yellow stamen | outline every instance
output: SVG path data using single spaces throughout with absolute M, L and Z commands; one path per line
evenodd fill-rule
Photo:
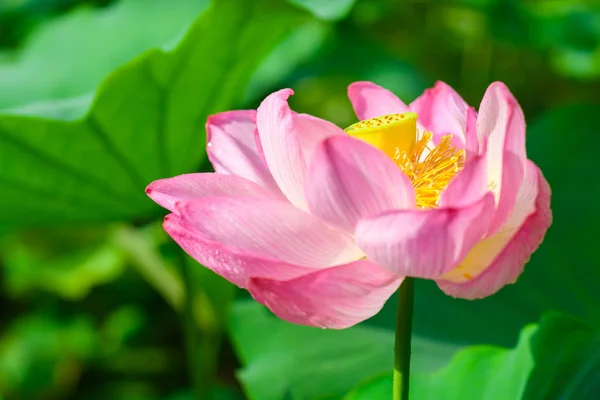
M 441 193 L 462 168 L 465 160 L 465 151 L 456 149 L 452 144 L 452 135 L 443 136 L 439 144 L 431 149 L 427 146 L 432 137 L 432 133 L 425 133 L 421 139 L 417 141 L 411 153 L 403 152 L 397 155 L 394 159 L 398 165 L 409 178 L 413 184 L 415 189 L 417 206 L 423 208 L 433 208 L 437 206 L 437 202 Z M 424 152 L 428 149 L 428 153 Z
M 416 126 L 417 113 L 404 113 L 402 114 L 392 114 L 361 121 L 345 129 L 349 135 L 362 140 L 380 149 L 396 162 L 399 167 L 410 179 L 415 189 L 416 197 L 416 205 L 421 208 L 435 208 L 441 193 L 462 168 L 465 160 L 465 150 L 458 150 L 452 144 L 452 135 L 443 136 L 438 145 L 432 148 L 428 147 L 432 137 L 432 133 L 426 133 L 417 141 L 418 134 Z
M 415 145 L 416 137 L 416 129 L 417 113 L 408 112 L 407 113 L 386 115 L 358 122 L 345 129 L 348 135 L 364 141 L 383 151 L 392 159 L 402 152 L 410 153 Z

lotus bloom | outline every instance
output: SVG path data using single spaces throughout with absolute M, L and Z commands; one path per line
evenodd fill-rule
M 525 123 L 522 109 L 503 83 L 492 83 L 486 91 L 477 113 L 449 85 L 439 82 L 407 106 L 392 93 L 370 82 L 354 82 L 349 88 L 349 97 L 360 122 L 344 130 L 325 120 L 291 111 L 287 101 L 293 91 L 285 88 L 268 96 L 256 111 L 232 111 L 213 115 L 207 120 L 208 154 L 216 172 L 183 175 L 153 182 L 146 191 L 155 202 L 170 210 L 163 227 L 190 256 L 243 289 L 283 319 L 299 324 L 345 329 L 376 314 L 406 276 L 434 280 L 447 295 L 469 299 L 487 297 L 518 278 L 533 251 L 539 246 L 551 221 L 549 186 L 540 171 L 527 157 L 525 146 Z

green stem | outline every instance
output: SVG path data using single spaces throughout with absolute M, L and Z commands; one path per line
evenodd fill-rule
M 393 400 L 409 400 L 409 384 L 410 366 L 411 348 L 412 326 L 414 298 L 414 278 L 406 277 L 398 290 L 398 302 L 395 339 L 394 360 L 393 387 Z

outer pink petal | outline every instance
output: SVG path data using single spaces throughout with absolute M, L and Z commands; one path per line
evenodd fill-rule
M 276 193 L 280 192 L 263 159 L 260 144 L 256 139 L 257 134 L 256 123 L 256 110 L 240 110 L 221 113 L 209 116 L 206 124 L 207 136 L 207 154 L 216 172 L 222 174 L 229 174 L 236 175 L 257 183 L 262 186 L 270 189 Z
M 527 165 L 526 177 L 517 200 L 517 206 L 507 223 L 497 235 L 487 239 L 478 244 L 468 256 L 466 261 L 475 265 L 481 263 L 482 273 L 464 283 L 457 283 L 443 279 L 437 280 L 438 286 L 446 293 L 452 296 L 470 299 L 481 298 L 494 294 L 505 285 L 515 282 L 532 254 L 540 245 L 552 221 L 552 217 L 550 209 L 550 187 L 541 172 L 530 160 Z
M 240 287 L 247 288 L 249 277 L 258 277 L 274 279 L 291 279 L 314 271 L 314 269 L 290 264 L 241 251 L 236 247 L 213 241 L 200 234 L 196 229 L 184 222 L 181 218 L 174 214 L 170 214 L 165 219 L 163 226 L 166 232 L 192 257 L 200 263 Z
M 307 207 L 304 192 L 304 179 L 306 171 L 306 160 L 310 158 L 318 142 L 332 135 L 344 135 L 343 130 L 328 122 L 311 116 L 295 114 L 291 110 L 287 102 L 288 97 L 294 93 L 291 89 L 284 89 L 269 95 L 260 105 L 257 115 L 257 125 L 266 163 L 274 179 L 281 190 L 291 203 L 303 209 Z
M 394 275 L 382 269 L 374 263 L 364 260 L 322 270 L 288 281 L 279 281 L 267 279 L 252 279 L 249 286 L 249 291 L 257 301 L 265 305 L 279 317 L 293 323 L 327 328 L 342 329 L 356 324 L 374 315 L 381 310 L 385 302 L 397 289 L 403 278 Z
M 414 189 L 409 179 L 388 156 L 365 142 L 346 136 L 328 138 L 316 150 L 309 168 L 306 193 L 310 212 L 348 231 L 353 232 L 357 221 L 361 218 L 371 217 L 393 209 L 405 209 L 414 207 L 415 201 Z
M 468 105 L 457 92 L 444 82 L 438 81 L 433 88 L 428 89 L 419 97 L 410 104 L 410 110 L 418 114 L 419 120 L 426 130 L 433 132 L 434 142 L 438 143 L 442 136 L 452 134 L 453 136 L 453 144 L 459 148 L 464 148 L 467 142 L 466 134 L 467 128 Z
M 527 159 L 525 145 L 525 122 L 523 113 L 517 101 L 503 83 L 495 82 L 489 86 L 482 100 L 477 121 L 477 133 L 483 142 L 487 138 L 488 178 L 491 187 L 496 187 L 497 201 L 496 214 L 490 232 L 496 232 L 504 223 L 511 213 L 514 206 L 516 197 L 523 180 L 525 165 Z
M 163 207 L 173 212 L 176 212 L 175 205 L 179 201 L 196 199 L 209 196 L 223 196 L 228 195 L 237 196 L 278 197 L 276 194 L 253 182 L 233 175 L 224 175 L 213 173 L 192 173 L 159 180 L 152 182 L 146 189 L 146 193 L 150 198 Z
M 492 216 L 493 204 L 493 195 L 490 193 L 477 202 L 463 208 L 451 209 L 411 210 L 390 212 L 374 218 L 359 221 L 356 231 L 356 241 L 368 258 L 395 274 L 423 278 L 436 278 L 457 266 L 470 250 L 485 234 Z
M 325 267 L 356 260 L 362 256 L 349 234 L 329 227 L 319 219 L 298 209 L 287 202 L 265 198 L 251 197 L 210 197 L 188 202 L 178 203 L 179 214 L 184 222 L 193 227 L 203 236 L 210 240 L 246 253 L 283 262 L 312 268 Z
M 388 114 L 403 113 L 409 111 L 408 106 L 403 103 L 398 97 L 391 92 L 371 82 L 362 82 L 353 82 L 348 88 L 348 95 L 357 116 L 359 120 L 364 120 Z

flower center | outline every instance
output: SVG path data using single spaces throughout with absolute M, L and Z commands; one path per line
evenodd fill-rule
M 415 189 L 416 197 L 416 205 L 421 208 L 436 208 L 440 194 L 463 167 L 465 159 L 465 152 L 452 145 L 452 135 L 443 136 L 439 143 L 436 147 L 431 140 L 433 135 L 427 131 L 420 137 L 416 125 L 417 113 L 404 113 L 387 115 L 362 121 L 352 125 L 345 130 L 350 136 L 360 139 L 380 149 L 396 162 L 398 166 L 410 179 Z

